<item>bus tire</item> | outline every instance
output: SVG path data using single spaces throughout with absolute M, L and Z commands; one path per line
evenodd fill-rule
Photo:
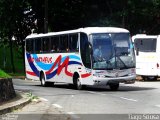
M 150 76 L 152 77 L 148 77 L 148 80 L 152 81 L 156 81 L 157 80 L 157 76 Z
M 148 77 L 146 76 L 142 76 L 142 78 L 144 81 L 148 81 Z
M 75 89 L 80 90 L 82 90 L 84 87 L 84 85 L 82 85 L 79 77 L 76 73 L 73 78 L 73 83 L 75 87 Z
M 47 87 L 48 84 L 45 80 L 44 74 L 42 72 L 40 76 L 41 86 L 46 87 Z
M 157 80 L 157 76 L 142 76 L 143 80 L 146 81 L 152 81 Z
M 119 83 L 110 83 L 109 86 L 112 91 L 117 91 L 119 87 Z

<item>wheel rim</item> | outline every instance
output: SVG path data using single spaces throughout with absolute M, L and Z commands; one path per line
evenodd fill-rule
M 44 76 L 42 76 L 42 80 L 41 80 L 43 87 L 45 85 L 45 81 Z
M 77 88 L 80 89 L 81 89 L 81 83 L 78 77 L 77 82 Z

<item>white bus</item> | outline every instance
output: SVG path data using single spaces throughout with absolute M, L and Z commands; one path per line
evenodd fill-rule
M 157 79 L 158 76 L 160 76 L 160 66 L 159 68 L 160 62 L 160 42 L 160 36 L 156 35 L 150 35 L 140 34 L 136 34 L 138 35 L 134 35 L 132 38 L 133 41 L 135 46 L 136 60 L 136 74 L 142 76 L 143 79 L 146 80 Z
M 25 42 L 25 59 L 26 73 L 26 77 L 30 79 L 40 80 L 42 86 L 46 86 L 50 82 L 55 83 L 59 82 L 71 84 L 75 85 L 77 89 L 81 89 L 87 85 L 109 85 L 112 90 L 117 90 L 119 87 L 119 83 L 134 83 L 136 78 L 135 69 L 135 56 L 132 42 L 131 41 L 130 34 L 128 30 L 120 28 L 108 27 L 89 27 L 87 28 L 82 28 L 75 30 L 66 31 L 49 33 L 45 34 L 33 34 L 26 37 Z M 94 52 L 97 48 L 97 46 L 101 46 L 101 56 L 99 56 L 99 59 L 94 59 L 98 56 L 95 56 Z

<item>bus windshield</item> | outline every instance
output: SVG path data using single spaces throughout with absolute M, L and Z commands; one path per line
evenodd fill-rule
M 133 45 L 129 36 L 129 33 L 96 33 L 98 34 L 94 34 L 90 35 L 90 41 L 93 47 L 92 46 L 93 50 L 93 69 L 97 70 L 101 70 L 108 69 L 106 70 L 119 69 L 126 69 L 130 68 L 135 67 L 135 59 L 134 54 Z

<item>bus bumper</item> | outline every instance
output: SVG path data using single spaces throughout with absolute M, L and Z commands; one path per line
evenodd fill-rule
M 124 77 L 112 78 L 108 78 L 94 77 L 93 80 L 94 85 L 108 85 L 110 83 L 120 83 L 131 84 L 135 83 L 136 77 L 136 75 L 133 75 Z

